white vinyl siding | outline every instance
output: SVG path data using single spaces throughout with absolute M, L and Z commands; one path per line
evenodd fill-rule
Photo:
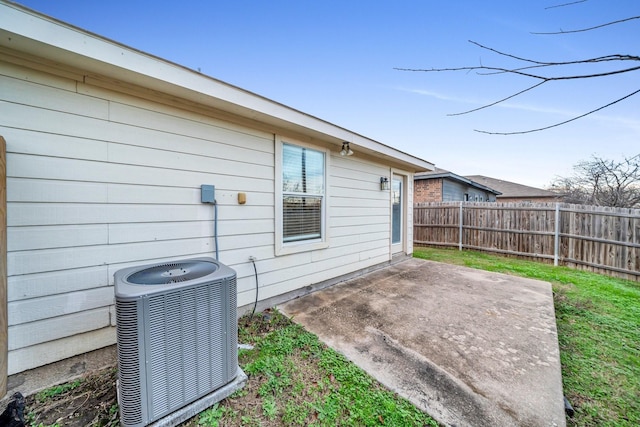
M 389 191 L 380 191 L 379 176 L 389 176 L 390 169 L 378 163 L 358 158 L 358 156 L 342 157 L 336 150 L 330 152 L 330 164 L 327 189 L 328 197 L 327 232 L 330 236 L 330 243 L 327 247 L 280 256 L 258 264 L 260 275 L 260 298 L 265 299 L 382 263 L 390 261 L 390 204 Z M 251 294 L 252 288 L 246 290 Z
M 213 212 L 211 206 L 200 204 L 200 184 L 215 184 L 219 208 L 220 260 L 229 265 L 245 263 L 250 255 L 266 258 L 273 256 L 273 161 L 274 153 L 273 134 L 223 122 L 199 113 L 182 110 L 5 63 L 0 63 L 0 134 L 7 140 L 7 171 L 9 370 L 14 373 L 115 343 L 113 273 L 127 266 L 171 259 L 213 255 Z M 245 192 L 249 201 L 246 206 L 237 205 L 237 192 Z M 240 282 L 253 278 L 239 276 Z
M 256 257 L 261 300 L 390 261 L 390 192 L 380 190 L 379 177 L 391 175 L 390 167 L 381 161 L 357 156 L 343 157 L 323 144 L 302 144 L 325 154 L 324 222 L 320 241 L 302 251 L 279 251 L 282 240 L 276 225 L 281 203 L 277 191 L 278 130 L 251 127 L 223 120 L 211 109 L 145 94 L 148 99 L 125 94 L 103 81 L 99 87 L 71 79 L 73 72 L 55 75 L 0 61 L 0 134 L 7 140 L 7 171 L 9 370 L 12 374 L 115 343 L 113 275 L 120 268 L 188 257 L 214 256 L 212 206 L 200 203 L 200 184 L 216 185 L 220 261 L 237 271 L 238 306 L 253 304 L 256 283 L 250 257 Z M 240 205 L 237 201 L 238 192 L 246 193 L 247 204 Z

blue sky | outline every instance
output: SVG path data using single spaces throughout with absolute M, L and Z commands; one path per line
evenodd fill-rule
M 246 0 L 228 1 L 196 0 L 179 2 L 123 1 L 18 0 L 22 5 L 124 44 L 196 70 L 320 118 L 429 161 L 461 175 L 479 174 L 546 188 L 556 175 L 570 175 L 574 164 L 593 155 L 615 159 L 640 153 L 640 94 L 593 115 L 551 130 L 523 135 L 504 136 L 480 134 L 473 129 L 493 131 L 521 131 L 553 124 L 595 109 L 640 88 L 639 71 L 624 75 L 565 82 L 552 82 L 502 104 L 469 115 L 447 116 L 492 102 L 533 85 L 533 80 L 511 75 L 479 75 L 474 72 L 404 72 L 393 68 L 430 68 L 484 65 L 509 66 L 502 58 L 467 42 L 472 40 L 504 52 L 544 61 L 574 60 L 610 54 L 639 54 L 640 19 L 588 32 L 557 35 L 535 35 L 530 32 L 580 29 L 640 14 L 640 3 L 636 0 L 590 0 L 570 6 L 549 8 L 567 1 L 546 0 L 372 1 L 254 1 Z

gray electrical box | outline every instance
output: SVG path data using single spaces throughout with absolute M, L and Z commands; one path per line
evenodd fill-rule
M 205 184 L 201 185 L 201 202 L 204 203 L 215 203 L 215 186 L 211 185 L 203 185 Z

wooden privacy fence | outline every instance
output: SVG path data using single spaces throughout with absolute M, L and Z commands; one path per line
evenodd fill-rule
M 418 204 L 414 206 L 414 244 L 419 245 L 451 246 L 518 256 L 539 258 L 562 265 L 610 274 L 633 280 L 640 280 L 640 209 L 633 209 L 554 203 L 540 204 L 456 202 Z

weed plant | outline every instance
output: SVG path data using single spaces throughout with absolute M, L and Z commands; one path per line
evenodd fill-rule
M 318 338 L 297 325 L 275 310 L 258 314 L 251 320 L 245 318 L 240 320 L 239 339 L 241 343 L 253 345 L 252 350 L 240 350 L 239 361 L 249 379 L 246 387 L 211 409 L 200 414 L 198 421 L 199 425 L 214 426 L 236 425 L 255 426 L 437 426 L 436 422 L 409 402 L 380 385 L 371 377 L 338 353 L 320 342 Z

